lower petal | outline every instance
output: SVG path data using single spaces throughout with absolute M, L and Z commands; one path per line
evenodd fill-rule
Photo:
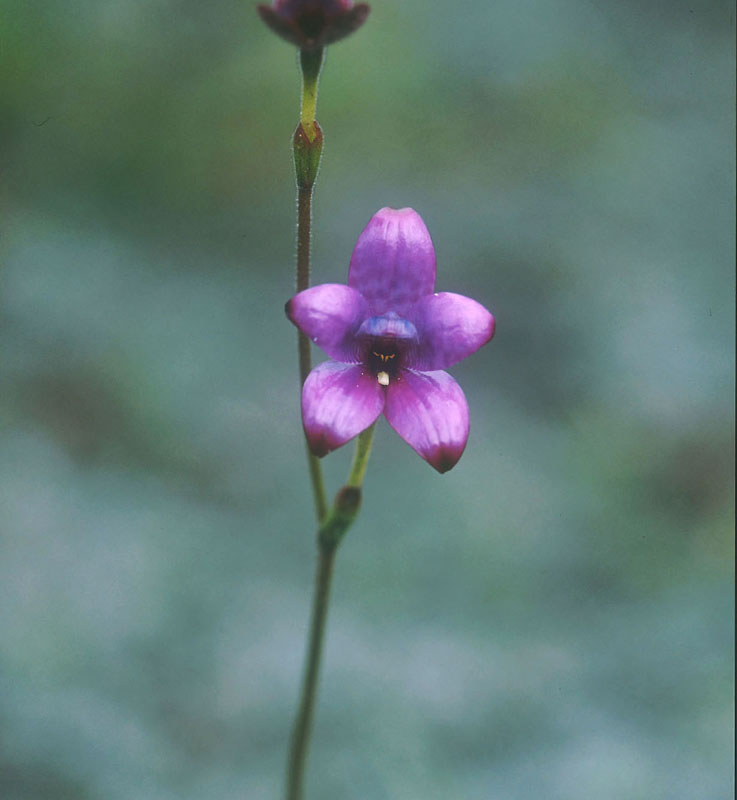
M 388 386 L 384 413 L 390 425 L 419 455 L 441 473 L 448 471 L 456 464 L 463 452 L 468 438 L 469 426 L 468 406 L 462 389 L 452 377 L 444 371 L 416 372 L 404 369 Z
M 302 394 L 302 414 L 304 428 L 311 451 L 317 456 L 321 457 L 344 444 L 367 428 L 377 419 L 384 407 L 384 390 L 373 375 L 361 365 L 347 365 L 328 360 L 312 370 L 304 383 Z

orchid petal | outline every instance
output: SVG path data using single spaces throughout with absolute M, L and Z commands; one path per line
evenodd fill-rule
M 392 428 L 424 459 L 441 473 L 448 471 L 456 464 L 463 452 L 469 433 L 469 418 L 467 402 L 460 386 L 447 372 L 439 371 L 422 373 L 403 369 L 395 380 L 391 381 L 386 391 L 385 415 Z
M 356 363 L 359 359 L 355 344 L 355 333 L 367 315 L 367 303 L 358 291 L 342 284 L 322 284 L 300 292 L 289 301 L 285 308 L 288 317 L 295 325 L 332 358 L 345 363 Z
M 495 321 L 490 312 L 477 301 L 459 294 L 444 292 L 423 297 L 406 312 L 418 329 L 419 343 L 408 355 L 406 366 L 423 371 L 445 369 L 474 353 L 491 339 L 494 333 Z
M 375 376 L 359 365 L 348 366 L 328 360 L 312 370 L 304 383 L 302 394 L 302 413 L 304 429 L 311 451 L 317 456 L 321 457 L 344 444 L 370 426 L 382 412 L 384 404 L 384 391 Z
M 398 209 L 383 208 L 373 216 L 359 237 L 351 258 L 348 284 L 362 294 L 369 303 L 372 313 L 379 314 L 389 310 L 398 311 L 433 291 L 436 266 L 435 252 L 429 233 L 422 219 L 417 212 L 409 208 Z

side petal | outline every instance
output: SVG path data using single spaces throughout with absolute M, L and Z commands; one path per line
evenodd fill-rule
M 286 304 L 285 309 L 288 318 L 316 344 L 324 350 L 331 358 L 347 363 L 355 363 L 359 360 L 356 352 L 355 341 L 355 333 L 368 314 L 366 301 L 357 290 L 341 284 L 323 284 L 305 290 L 297 294 Z
M 443 292 L 423 297 L 406 314 L 414 323 L 418 332 L 418 345 L 408 354 L 407 367 L 424 371 L 445 369 L 474 353 L 492 338 L 495 328 L 495 319 L 485 307 L 473 299 L 454 293 Z
M 468 406 L 462 389 L 448 373 L 441 371 L 422 373 L 402 369 L 397 378 L 389 383 L 386 394 L 385 416 L 392 427 L 419 455 L 441 473 L 448 471 L 456 464 L 463 452 L 468 438 L 469 426 Z
M 302 414 L 304 428 L 311 451 L 317 456 L 321 457 L 344 444 L 367 428 L 377 419 L 384 407 L 384 391 L 375 377 L 360 365 L 350 366 L 328 361 L 311 370 L 304 384 L 302 394 Z
M 411 208 L 395 209 L 383 208 L 374 215 L 359 237 L 351 258 L 348 283 L 366 298 L 373 314 L 381 314 L 389 310 L 398 311 L 433 291 L 435 279 L 436 263 L 434 248 L 428 231 L 420 215 Z

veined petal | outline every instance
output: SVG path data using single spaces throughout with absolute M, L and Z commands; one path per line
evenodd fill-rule
M 415 302 L 425 295 L 432 293 L 435 280 L 436 262 L 434 248 L 428 231 L 420 215 L 411 208 L 395 209 L 383 208 L 374 215 L 359 237 L 351 258 L 348 283 L 366 298 L 373 314 L 381 314 L 388 310 L 400 311 L 405 305 Z
M 454 293 L 443 292 L 423 297 L 406 312 L 417 328 L 419 340 L 417 347 L 408 353 L 407 367 L 424 371 L 444 369 L 449 367 L 472 354 L 491 339 L 494 333 L 495 321 L 490 312 L 476 300 Z
M 342 284 L 322 284 L 303 291 L 294 296 L 287 304 L 285 308 L 288 318 L 316 344 L 324 350 L 331 358 L 347 363 L 356 363 L 359 359 L 355 344 L 355 333 L 368 314 L 366 302 L 358 291 Z
M 462 389 L 448 373 L 441 371 L 422 373 L 403 369 L 395 380 L 391 381 L 386 391 L 385 415 L 392 428 L 424 459 L 441 473 L 448 471 L 456 464 L 463 452 L 468 438 L 469 428 L 468 406 Z
M 312 452 L 320 457 L 341 446 L 367 428 L 377 419 L 384 407 L 384 390 L 375 377 L 361 365 L 345 365 L 328 360 L 312 370 L 304 383 L 302 394 L 302 413 L 304 429 Z

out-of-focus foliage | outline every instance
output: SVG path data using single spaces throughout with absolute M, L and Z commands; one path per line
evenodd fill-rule
M 439 477 L 384 426 L 379 429 L 366 483 L 364 511 L 339 556 L 309 780 L 310 797 L 341 799 L 721 800 L 732 795 L 733 508 L 734 6 L 730 3 L 499 0 L 493 3 L 376 0 L 365 28 L 328 52 L 318 111 L 327 142 L 315 196 L 314 280 L 344 281 L 353 242 L 370 215 L 383 205 L 413 205 L 426 219 L 438 252 L 439 286 L 479 298 L 498 316 L 495 341 L 454 370 L 469 397 L 473 430 L 466 454 L 452 473 Z M 281 310 L 293 290 L 294 206 L 289 143 L 297 118 L 296 55 L 261 24 L 251 4 L 230 0 L 3 0 L 0 4 L 0 248 L 0 796 L 9 800 L 219 800 L 277 798 L 300 672 L 313 568 L 313 527 L 297 405 L 295 334 Z M 332 487 L 343 478 L 350 448 L 325 462 Z

